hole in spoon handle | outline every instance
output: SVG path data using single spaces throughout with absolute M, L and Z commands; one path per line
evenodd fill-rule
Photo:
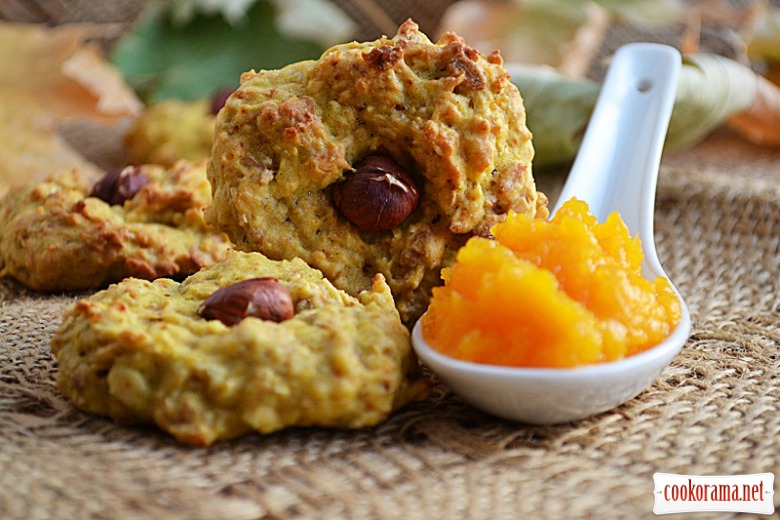
M 654 84 L 652 80 L 648 79 L 643 79 L 638 82 L 636 89 L 640 92 L 647 92 L 651 90 L 653 88 Z
M 587 202 L 595 216 L 602 222 L 611 211 L 619 211 L 632 233 L 651 238 L 656 182 L 661 155 L 676 92 L 681 60 L 679 52 L 674 48 L 659 44 L 633 43 L 621 47 L 614 56 L 573 166 L 555 207 L 554 212 L 569 198 L 576 197 Z

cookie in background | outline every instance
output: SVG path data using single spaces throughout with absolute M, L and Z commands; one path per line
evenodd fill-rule
M 30 288 L 41 291 L 77 290 L 100 288 L 131 276 L 146 279 L 187 275 L 224 258 L 231 245 L 226 235 L 214 229 L 205 222 L 203 210 L 211 201 L 211 190 L 205 175 L 205 159 L 195 163 L 180 160 L 168 169 L 158 165 L 127 166 L 107 173 L 94 184 L 80 171 L 75 169 L 12 188 L 0 202 L 0 275 L 13 278 Z

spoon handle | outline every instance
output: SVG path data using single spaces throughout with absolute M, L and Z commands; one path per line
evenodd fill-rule
M 674 102 L 682 58 L 677 50 L 665 45 L 645 43 L 631 43 L 618 49 L 609 68 L 577 156 L 553 212 L 557 211 L 565 200 L 574 197 L 587 202 L 593 214 L 602 222 L 612 211 L 618 210 L 632 235 L 639 234 L 645 244 L 648 259 L 655 258 L 653 240 L 653 218 L 657 178 L 663 146 Z

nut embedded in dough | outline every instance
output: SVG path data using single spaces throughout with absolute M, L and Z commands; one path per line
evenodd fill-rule
M 395 163 L 392 159 L 379 155 L 372 155 L 365 158 L 355 165 L 354 171 L 346 175 L 343 181 L 334 185 L 332 190 L 333 202 L 342 214 L 357 227 L 364 231 L 388 231 L 399 225 L 416 209 L 419 199 L 419 191 L 413 178 Z
M 124 168 L 113 170 L 107 173 L 94 184 L 89 196 L 96 197 L 112 205 L 123 205 L 125 201 L 132 199 L 145 185 L 149 183 L 149 179 L 140 167 L 134 166 L 129 166 Z
M 273 277 L 259 277 L 240 281 L 234 284 L 219 288 L 206 299 L 197 309 L 198 315 L 206 319 L 216 319 L 228 326 L 233 326 L 250 316 L 272 321 L 279 322 L 292 318 L 295 313 L 291 295 L 286 287 Z
M 376 272 L 386 277 L 404 323 L 411 325 L 427 308 L 432 287 L 440 284 L 440 268 L 453 264 L 456 252 L 472 235 L 489 235 L 489 229 L 512 211 L 542 218 L 548 216 L 546 196 L 536 190 L 531 171 L 533 151 L 521 97 L 496 53 L 484 56 L 451 32 L 433 44 L 410 20 L 400 27 L 397 35 L 372 42 L 340 44 L 326 51 L 319 60 L 296 63 L 281 69 L 244 73 L 241 84 L 218 115 L 208 173 L 215 197 L 208 216 L 241 250 L 261 252 L 274 259 L 301 258 L 321 271 L 338 287 L 353 295 L 368 288 Z M 362 229 L 334 204 L 333 194 L 359 161 L 374 154 L 389 157 L 414 178 L 419 189 L 419 201 L 415 210 L 389 229 Z

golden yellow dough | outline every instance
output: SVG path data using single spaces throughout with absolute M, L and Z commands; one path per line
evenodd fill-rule
M 429 386 L 418 375 L 418 366 L 411 349 L 408 331 L 400 322 L 389 288 L 379 275 L 370 290 L 354 298 L 337 289 L 301 260 L 272 261 L 258 253 L 231 252 L 226 260 L 192 275 L 180 284 L 167 278 L 151 282 L 130 278 L 69 307 L 51 345 L 58 362 L 57 386 L 78 408 L 91 413 L 109 416 L 121 423 L 155 423 L 185 444 L 206 445 L 253 431 L 268 433 L 292 426 L 355 428 L 375 425 L 408 401 L 424 396 Z M 231 328 L 216 320 L 207 321 L 197 314 L 198 307 L 213 291 L 242 280 L 262 276 L 274 276 L 290 291 L 296 312 L 291 319 L 278 323 L 249 317 Z
M 169 99 L 148 106 L 131 125 L 124 137 L 124 147 L 129 162 L 136 164 L 157 164 L 169 167 L 181 159 L 194 161 L 208 158 L 211 150 L 215 117 L 210 111 L 210 100 L 203 99 L 188 101 Z
M 490 226 L 505 219 L 508 210 L 543 218 L 548 215 L 545 195 L 536 191 L 531 169 L 533 151 L 520 92 L 511 83 L 498 52 L 486 56 L 468 47 L 458 35 L 446 34 L 434 45 L 410 20 L 401 26 L 396 37 L 336 46 L 326 51 L 319 60 L 300 62 L 281 69 L 246 73 L 241 84 L 217 117 L 213 149 L 207 172 L 214 191 L 214 203 L 206 216 L 228 234 L 239 249 L 259 251 L 274 259 L 299 257 L 323 272 L 336 286 L 352 294 L 369 287 L 375 272 L 385 275 L 404 323 L 411 324 L 427 307 L 432 286 L 440 284 L 440 268 L 453 263 L 456 251 L 472 235 L 487 235 Z M 405 221 L 390 231 L 362 232 L 341 215 L 332 202 L 332 189 L 359 159 L 378 153 L 390 156 L 413 175 L 421 191 L 419 206 Z
M 129 276 L 148 279 L 192 273 L 223 258 L 232 246 L 226 235 L 215 230 L 205 222 L 203 212 L 211 197 L 211 188 L 206 178 L 205 159 L 196 163 L 181 161 L 168 170 L 160 166 L 148 165 L 139 168 L 151 181 L 122 205 L 112 205 L 90 195 L 91 185 L 77 170 L 11 189 L 0 201 L 0 276 L 8 276 L 35 290 L 46 291 L 100 288 Z

